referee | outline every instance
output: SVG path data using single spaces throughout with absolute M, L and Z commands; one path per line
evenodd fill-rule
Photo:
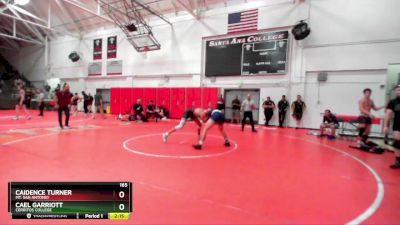
M 252 129 L 252 132 L 257 132 L 254 127 L 253 112 L 254 108 L 255 110 L 255 105 L 253 99 L 252 101 L 251 96 L 249 93 L 246 98 L 242 103 L 241 110 L 242 112 L 243 110 L 244 114 L 242 121 L 242 127 L 241 129 L 243 132 L 245 124 L 247 118 L 249 118 Z

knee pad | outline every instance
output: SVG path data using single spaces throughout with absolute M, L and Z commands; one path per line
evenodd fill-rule
M 394 140 L 393 147 L 399 150 L 400 148 L 400 140 Z
M 186 120 L 182 119 L 178 125 L 176 126 L 175 127 L 176 130 L 182 129 L 184 127 Z

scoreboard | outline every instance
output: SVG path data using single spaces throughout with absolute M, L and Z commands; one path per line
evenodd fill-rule
M 287 68 L 288 44 L 289 32 L 287 31 L 280 31 L 276 32 L 272 32 L 260 33 L 243 36 L 235 36 L 209 40 L 205 41 L 205 68 L 204 72 L 206 77 L 221 76 L 260 75 L 279 74 L 287 74 Z
M 13 219 L 128 219 L 132 210 L 132 182 L 8 182 L 8 211 Z

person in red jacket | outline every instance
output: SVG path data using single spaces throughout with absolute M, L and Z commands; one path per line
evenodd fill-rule
M 69 108 L 72 101 L 73 94 L 70 92 L 70 88 L 68 84 L 66 82 L 63 87 L 63 90 L 61 90 L 56 93 L 55 100 L 56 105 L 55 107 L 58 111 L 58 118 L 60 129 L 70 129 L 69 124 L 70 110 Z M 62 121 L 62 112 L 64 112 L 66 117 L 65 120 L 65 127 L 63 126 Z

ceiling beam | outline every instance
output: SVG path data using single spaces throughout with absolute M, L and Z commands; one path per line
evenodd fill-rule
M 44 25 L 40 24 L 30 21 L 20 18 L 17 17 L 9 14 L 3 13 L 0 12 L 0 15 L 14 19 L 20 21 L 24 22 L 28 24 L 42 28 L 46 30 L 52 31 L 56 33 L 68 35 L 70 36 L 79 38 L 78 35 L 73 34 L 69 32 L 63 30 L 53 29 L 55 28 L 50 28 Z
M 3 37 L 12 39 L 16 40 L 21 41 L 32 43 L 40 45 L 44 45 L 43 43 L 38 40 L 35 41 L 22 38 L 6 34 L 2 33 L 0 33 L 0 36 Z
M 182 7 L 197 20 L 198 20 L 201 18 L 197 15 L 189 8 L 180 0 L 176 0 L 177 3 Z
M 1 25 L 0 24 L 0 29 L 5 32 L 9 34 L 10 35 L 17 37 L 18 36 L 29 40 L 36 41 L 34 38 L 34 37 L 29 36 L 22 34 L 21 33 L 17 34 L 16 28 L 14 25 L 12 29 L 11 29 L 5 26 Z
M 29 26 L 25 21 L 22 21 L 23 25 L 34 34 L 42 41 L 44 41 L 44 37 L 39 31 L 36 27 Z M 17 18 L 22 19 L 22 18 L 17 11 L 13 8 L 12 9 L 12 5 L 10 5 L 6 4 L 6 5 L 8 8 Z M 2 0 L 3 4 L 5 2 Z
M 141 7 L 145 10 L 158 17 L 170 25 L 172 25 L 172 24 L 169 20 L 159 13 L 155 11 L 150 7 L 146 5 L 145 5 L 139 1 L 137 0 L 130 0 L 135 3 Z
M 70 20 L 73 21 L 73 17 L 71 15 L 66 9 L 64 6 L 63 2 L 60 2 L 60 0 L 55 0 L 55 1 L 57 5 L 61 10 L 64 15 Z M 71 23 L 73 27 L 77 33 L 80 33 L 81 31 L 76 24 L 77 23 Z
M 98 13 L 86 8 L 75 2 L 68 0 L 63 0 L 64 2 L 69 4 L 84 11 L 96 16 L 104 20 L 113 24 L 115 24 L 114 21 L 107 17 L 100 14 L 98 14 Z

